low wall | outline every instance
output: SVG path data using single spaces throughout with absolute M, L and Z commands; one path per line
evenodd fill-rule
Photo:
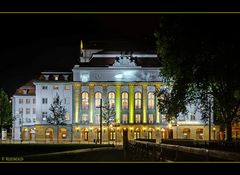
M 211 150 L 203 148 L 199 148 L 183 146 L 178 145 L 166 144 L 163 143 L 159 144 L 148 142 L 143 141 L 129 140 L 126 149 L 127 156 L 126 158 L 127 160 L 140 161 L 164 161 L 168 160 L 175 161 L 240 161 L 240 154 L 231 152 L 215 150 Z

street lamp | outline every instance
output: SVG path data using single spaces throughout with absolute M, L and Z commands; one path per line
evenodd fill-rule
M 102 107 L 103 109 L 102 103 L 102 99 L 100 99 L 100 106 L 99 106 L 95 108 L 100 108 L 100 144 L 102 144 Z
M 216 128 L 214 126 L 213 128 L 214 139 L 215 141 L 215 136 Z

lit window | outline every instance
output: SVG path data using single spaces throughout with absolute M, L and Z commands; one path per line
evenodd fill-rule
M 134 131 L 134 139 L 139 139 L 140 137 L 140 131 Z
M 37 103 L 36 102 L 36 99 L 34 97 L 33 99 L 33 104 Z
M 128 122 L 128 115 L 127 114 L 123 114 L 122 117 L 122 122 L 123 124 L 127 124 Z
M 30 114 L 30 108 L 26 108 L 26 114 Z
M 45 122 L 47 119 L 47 112 L 42 112 L 42 118 Z
M 82 114 L 82 123 L 84 124 L 88 124 L 88 114 Z
M 30 99 L 26 99 L 26 104 L 30 104 Z
M 95 107 L 100 107 L 100 103 L 102 96 L 103 95 L 99 92 L 96 92 L 95 95 Z
M 19 104 L 23 104 L 23 99 L 19 99 Z
M 141 121 L 141 115 L 140 114 L 136 114 L 135 117 L 135 123 L 140 123 Z
M 154 118 L 153 114 L 149 114 L 148 117 L 148 123 L 153 123 L 154 122 Z
M 54 75 L 54 80 L 58 81 L 57 80 L 59 79 L 59 75 Z
M 47 86 L 42 86 L 43 91 L 44 90 L 47 90 Z
M 122 95 L 122 109 L 128 109 L 128 93 L 127 92 L 123 92 Z
M 70 120 L 70 116 L 69 112 L 66 112 L 65 116 L 65 120 Z
M 71 86 L 69 85 L 65 85 L 65 89 L 64 87 L 65 90 L 70 90 L 71 88 Z
M 114 92 L 110 92 L 108 95 L 110 108 L 114 108 L 115 106 L 115 93 Z
M 34 107 L 33 109 L 33 114 L 37 113 L 36 112 L 36 109 Z
M 115 140 L 116 136 L 116 134 L 114 130 L 111 130 L 110 133 L 110 140 L 113 140 L 111 141 Z
M 89 105 L 88 100 L 89 100 L 88 93 L 87 92 L 83 92 L 82 95 L 82 109 L 83 109 L 87 110 Z
M 148 93 L 148 109 L 154 109 L 155 104 L 155 100 L 154 93 L 150 92 L 152 93 Z
M 58 90 L 60 88 L 58 86 L 54 85 L 53 88 L 53 90 Z
M 42 104 L 47 104 L 48 102 L 47 98 L 42 98 Z
M 141 93 L 140 92 L 136 92 L 135 95 L 135 109 L 141 109 Z

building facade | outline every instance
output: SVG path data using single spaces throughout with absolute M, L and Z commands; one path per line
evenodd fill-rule
M 167 88 L 159 74 L 160 69 L 159 67 L 160 63 L 156 54 L 151 52 L 128 52 L 96 50 L 83 50 L 82 57 L 80 57 L 80 64 L 73 67 L 72 72 L 42 72 L 40 78 L 33 81 L 31 88 L 26 86 L 21 87 L 22 93 L 26 91 L 26 95 L 19 92 L 13 96 L 13 116 L 16 118 L 23 118 L 23 122 L 20 122 L 16 119 L 13 128 L 14 135 L 13 139 L 18 140 L 38 142 L 69 142 L 91 143 L 100 139 L 100 100 L 102 99 L 104 106 L 107 101 L 112 106 L 115 111 L 115 122 L 108 127 L 103 124 L 102 136 L 103 142 L 122 143 L 123 130 L 128 130 L 128 135 L 129 139 L 136 139 L 140 138 L 161 140 L 163 138 L 181 138 L 202 140 L 209 138 L 209 128 L 206 124 L 202 122 L 200 114 L 194 111 L 194 106 L 189 106 L 189 114 L 179 117 L 175 125 L 168 124 L 164 115 L 159 113 L 155 93 L 156 89 Z M 54 99 L 58 94 L 62 103 L 66 110 L 66 125 L 60 126 L 50 125 L 46 119 L 48 115 L 51 115 L 49 108 Z M 218 128 L 212 127 L 211 130 L 212 139 L 217 139 Z M 32 123 L 27 123 L 25 118 L 31 118 Z M 27 94 L 30 91 L 27 89 L 31 89 L 31 94 Z M 26 103 L 22 104 L 21 99 Z M 30 100 L 31 104 L 26 102 Z

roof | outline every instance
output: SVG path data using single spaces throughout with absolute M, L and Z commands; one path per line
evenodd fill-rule
M 92 59 L 91 57 L 90 62 L 81 62 L 80 65 L 82 67 L 107 67 L 113 65 L 116 59 L 120 56 L 126 55 L 127 56 L 131 56 L 131 60 L 134 60 L 137 65 L 137 66 L 148 67 L 160 67 L 160 62 L 158 58 L 156 53 L 153 51 L 143 52 L 145 51 L 111 51 L 103 50 L 92 54 Z
M 33 83 L 34 80 L 31 80 L 29 81 L 22 86 L 17 89 L 14 95 L 25 95 L 23 96 L 29 95 L 27 96 L 31 95 L 34 96 L 35 94 L 35 87 Z

